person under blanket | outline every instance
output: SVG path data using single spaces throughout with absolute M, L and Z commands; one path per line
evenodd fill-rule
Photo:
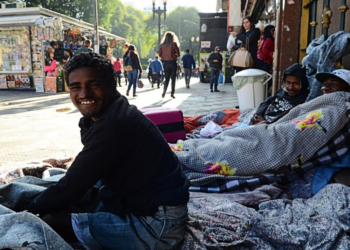
M 65 73 L 70 93 L 70 99 L 83 116 L 79 123 L 81 130 L 81 139 L 84 146 L 81 152 L 77 156 L 65 175 L 55 184 L 45 190 L 27 204 L 24 208 L 33 214 L 37 214 L 67 242 L 74 242 L 78 241 L 87 249 L 115 249 L 119 247 L 129 249 L 171 249 L 177 246 L 182 240 L 185 233 L 187 217 L 187 203 L 189 199 L 189 182 L 181 171 L 181 164 L 155 125 L 149 120 L 134 106 L 129 104 L 127 99 L 116 90 L 116 77 L 113 66 L 104 56 L 92 52 L 76 54 L 66 65 Z M 70 213 L 73 206 L 86 194 L 94 192 L 98 193 L 98 204 L 91 210 L 78 213 Z
M 312 194 L 314 195 L 326 185 L 332 178 L 334 174 L 338 173 L 338 175 L 343 175 L 348 172 L 343 169 L 350 167 L 350 151 L 348 151 L 347 154 L 342 157 L 337 161 L 333 162 L 328 165 L 324 165 L 317 167 L 312 183 Z M 323 94 L 330 94 L 335 92 L 340 91 L 350 92 L 350 71 L 343 69 L 339 69 L 331 72 L 323 72 L 319 73 L 315 76 L 318 81 L 322 83 L 322 87 L 321 90 Z
M 264 122 L 268 122 L 270 123 L 276 121 L 279 117 L 287 112 L 294 107 L 300 104 L 304 103 L 309 93 L 309 87 L 308 82 L 306 76 L 305 68 L 301 65 L 296 63 L 287 68 L 284 72 L 282 77 L 283 82 L 282 89 L 278 90 L 276 94 L 270 97 L 261 103 L 251 120 L 250 123 L 252 125 Z

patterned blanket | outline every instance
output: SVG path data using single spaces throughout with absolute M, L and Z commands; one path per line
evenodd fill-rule
M 243 129 L 234 129 L 225 131 L 213 139 L 208 140 L 202 139 L 197 139 L 181 142 L 173 148 L 181 162 L 185 165 L 184 170 L 186 177 L 190 179 L 193 186 L 202 186 L 219 179 L 244 180 L 251 179 L 265 173 L 274 172 L 283 166 L 299 167 L 314 156 L 317 151 L 329 141 L 349 122 L 350 93 L 339 92 L 322 96 L 292 109 L 287 115 L 275 123 L 268 125 L 251 126 Z
M 258 211 L 241 205 L 232 201 L 227 195 L 225 198 L 212 196 L 195 199 L 191 199 L 188 205 L 189 211 L 189 220 L 187 224 L 187 232 L 183 243 L 177 250 L 198 249 L 241 249 L 288 249 L 292 250 L 299 249 L 350 249 L 350 238 L 347 234 L 350 230 L 350 188 L 339 184 L 333 184 L 327 186 L 311 199 L 297 199 L 293 200 L 281 199 L 265 202 L 260 205 Z

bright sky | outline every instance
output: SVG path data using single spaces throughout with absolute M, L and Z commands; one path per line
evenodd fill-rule
M 177 6 L 192 7 L 196 7 L 199 11 L 200 12 L 207 12 L 209 13 L 216 12 L 216 0 L 167 0 L 167 6 L 171 7 L 172 5 L 175 9 Z M 146 6 L 152 6 L 152 0 L 122 0 L 120 1 L 124 4 L 131 4 L 132 2 L 135 3 L 131 5 L 136 8 L 141 9 Z M 155 4 L 156 8 L 161 7 L 162 9 L 163 5 L 163 0 L 156 0 Z

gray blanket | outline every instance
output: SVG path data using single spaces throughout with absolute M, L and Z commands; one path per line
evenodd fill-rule
M 267 172 L 276 170 L 283 166 L 293 166 L 298 167 L 304 162 L 308 160 L 348 122 L 349 102 L 350 93 L 338 92 L 332 94 L 321 96 L 307 103 L 298 106 L 294 108 L 285 116 L 275 123 L 268 125 L 262 125 L 252 126 L 242 129 L 234 129 L 225 131 L 213 139 L 209 140 L 201 139 L 195 139 L 183 142 L 181 151 L 176 152 L 179 159 L 184 165 L 184 172 L 193 186 L 199 186 L 207 184 L 216 179 L 250 179 L 254 176 Z
M 311 100 L 317 96 L 321 95 L 321 91 L 322 83 L 318 82 L 315 78 L 316 73 L 325 72 L 330 72 L 334 70 L 334 67 L 337 61 L 338 60 L 347 55 L 350 54 L 350 33 L 343 31 L 339 31 L 325 39 L 324 35 L 312 41 L 307 48 L 306 53 L 308 54 L 303 59 L 302 64 L 306 66 L 308 72 L 307 76 L 310 87 L 310 93 L 307 99 L 307 101 Z

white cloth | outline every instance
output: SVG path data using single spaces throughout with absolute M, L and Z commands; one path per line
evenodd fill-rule
M 234 38 L 230 33 L 230 35 L 227 42 L 227 50 L 230 51 L 231 51 L 232 48 L 235 44 L 236 46 L 236 38 Z

